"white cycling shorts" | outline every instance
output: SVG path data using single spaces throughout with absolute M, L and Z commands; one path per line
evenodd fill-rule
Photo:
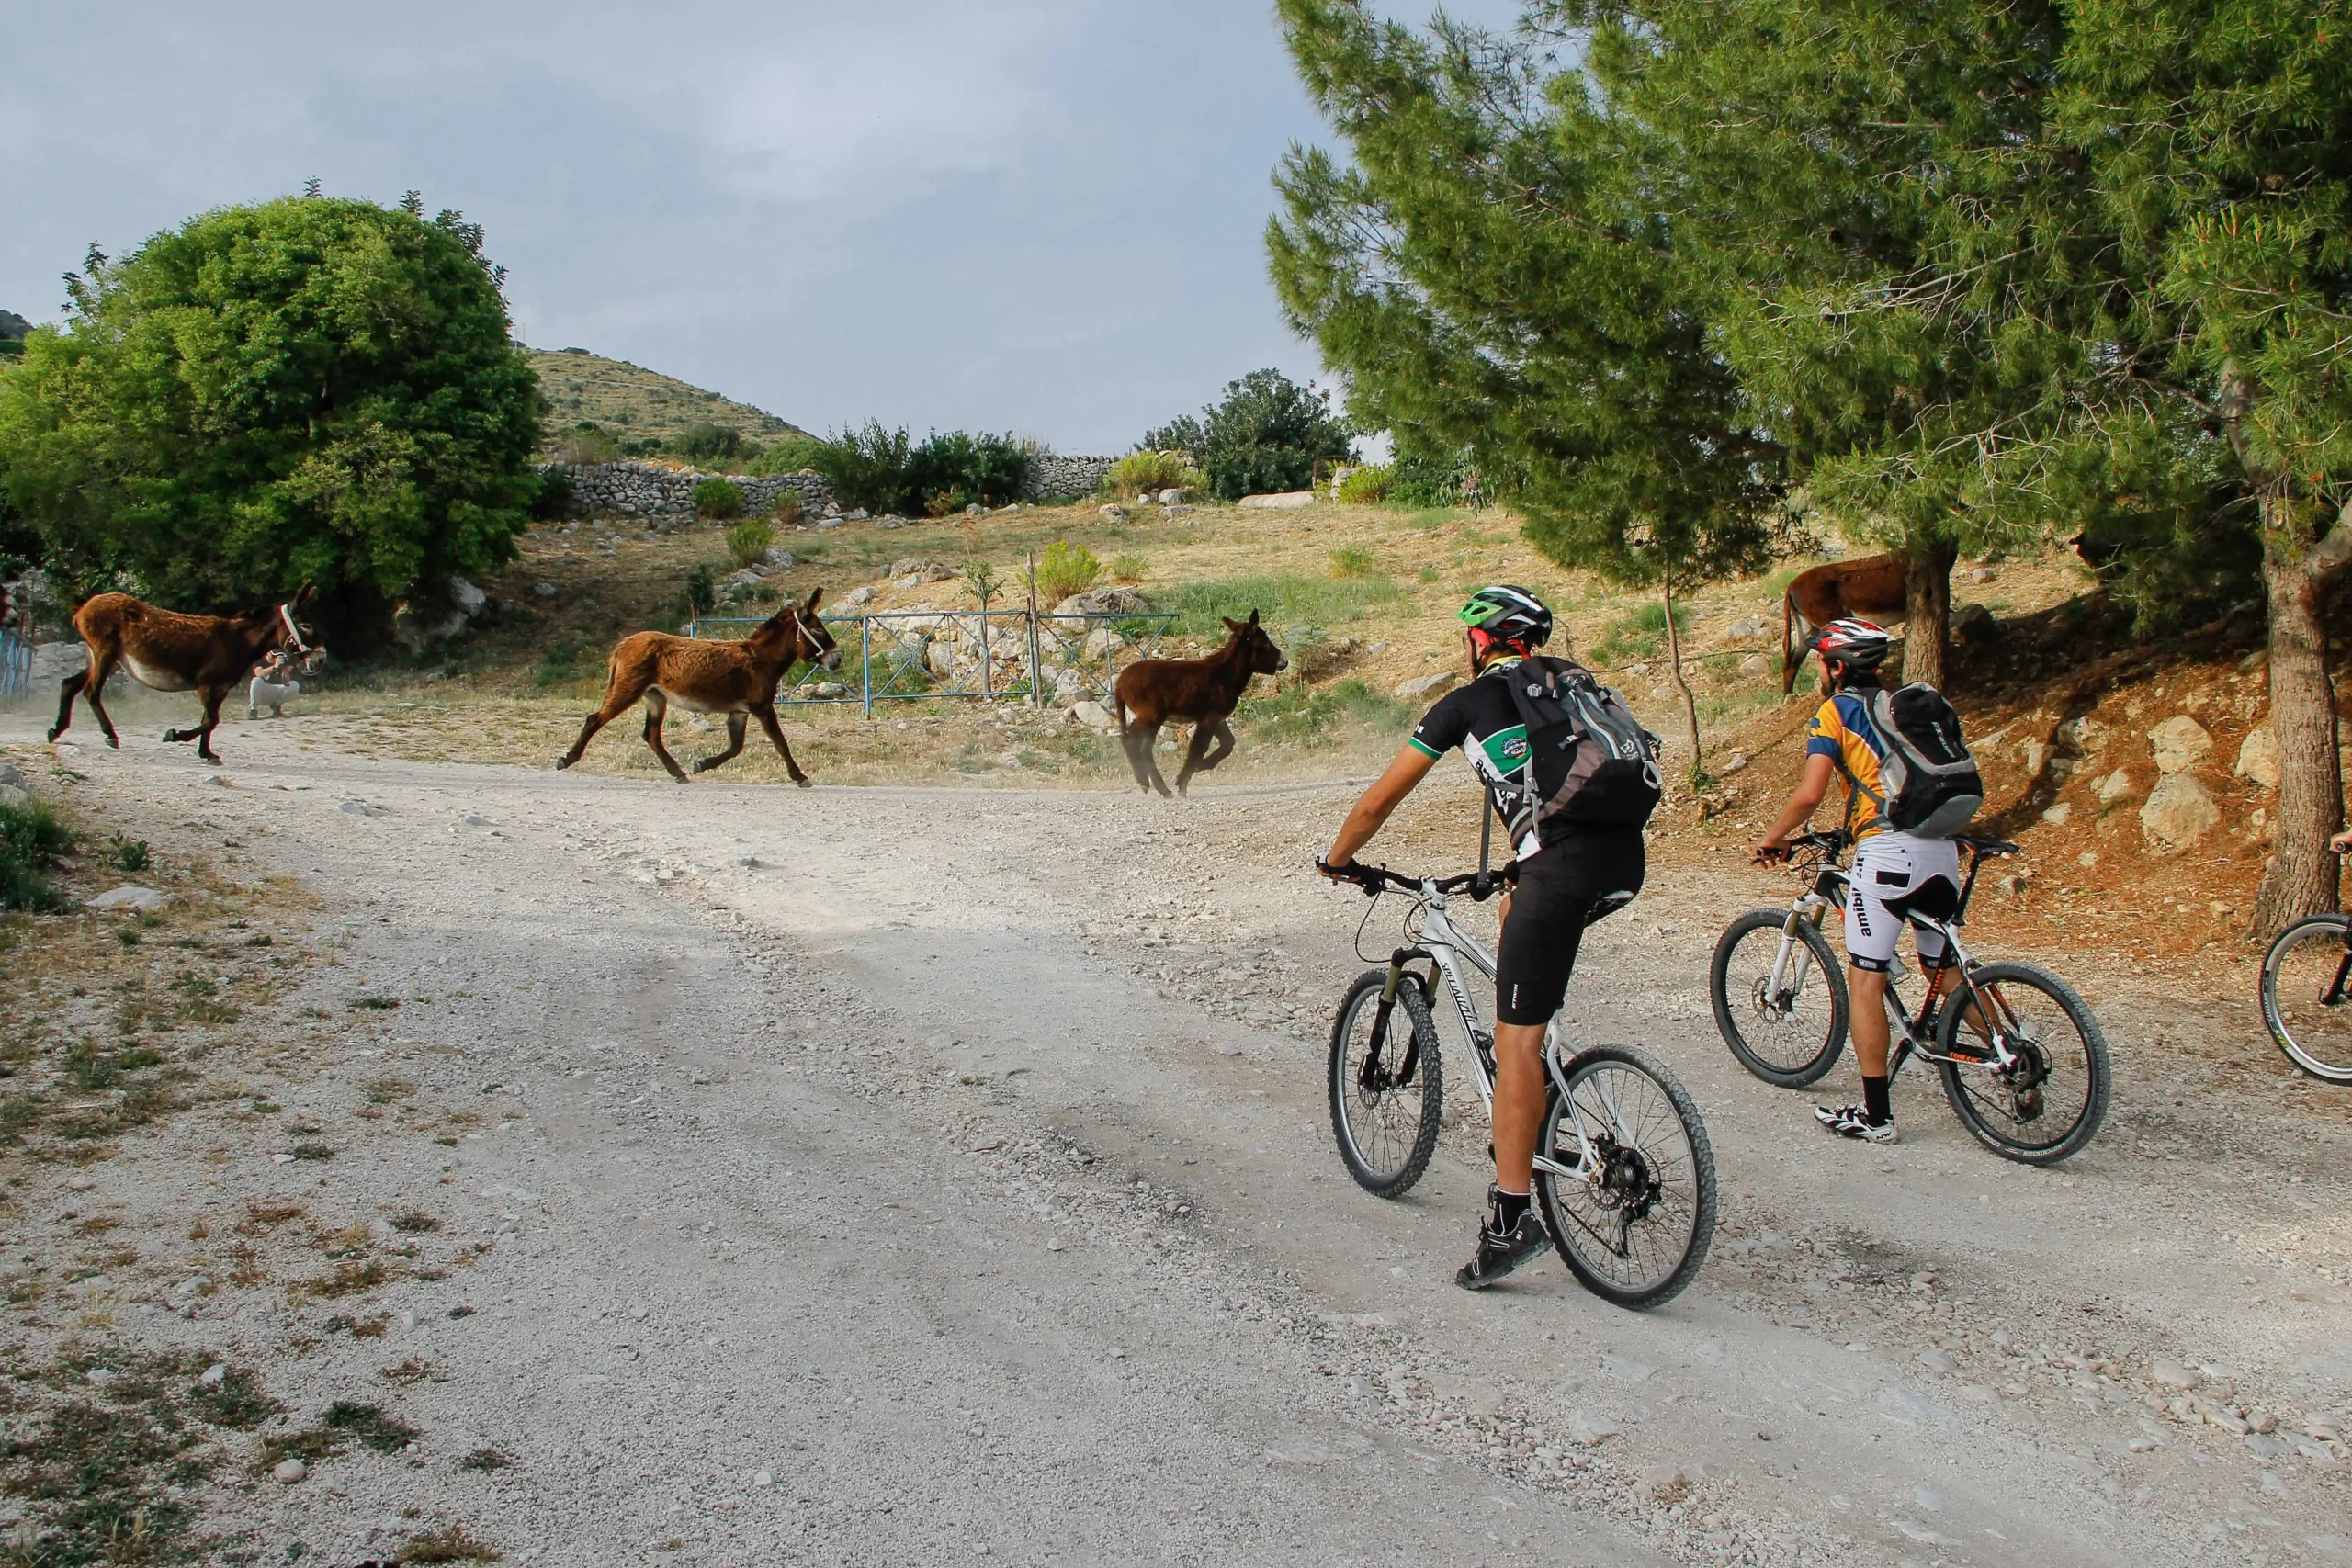
M 1850 870 L 1844 939 L 1849 963 L 1860 970 L 1884 972 L 1890 967 L 1904 920 L 1888 909 L 1887 903 L 1915 896 L 1924 885 L 1938 877 L 1948 879 L 1952 897 L 1960 888 L 1959 848 L 1951 840 L 1920 839 L 1893 831 L 1882 831 L 1864 840 L 1858 848 Z M 1915 926 L 1915 942 L 1923 969 L 1935 969 L 1945 965 L 1946 943 L 1941 934 Z

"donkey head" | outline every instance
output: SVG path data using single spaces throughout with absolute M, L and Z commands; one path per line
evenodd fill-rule
M 302 674 L 315 673 L 324 663 L 327 652 L 308 618 L 309 608 L 315 596 L 315 585 L 306 581 L 294 598 L 260 614 L 266 617 L 271 646 L 295 659 Z
M 817 613 L 823 590 L 820 587 L 812 591 L 805 604 L 788 601 L 779 616 L 786 621 L 795 639 L 797 658 L 806 660 L 829 671 L 839 670 L 842 652 Z
M 1251 674 L 1273 675 L 1284 671 L 1288 664 L 1287 657 L 1273 642 L 1260 624 L 1260 613 L 1254 608 L 1246 623 L 1223 618 L 1231 638 L 1230 647 L 1236 649 L 1244 668 Z

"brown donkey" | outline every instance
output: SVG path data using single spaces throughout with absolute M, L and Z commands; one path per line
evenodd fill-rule
M 755 715 L 785 761 L 794 784 L 806 788 L 812 783 L 794 760 L 780 728 L 774 703 L 782 676 L 803 659 L 831 670 L 838 669 L 842 652 L 815 614 L 823 590 L 820 587 L 804 604 L 791 602 L 743 640 L 702 640 L 647 630 L 622 639 L 611 656 L 605 696 L 600 709 L 587 717 L 577 741 L 556 766 L 564 770 L 577 762 L 593 737 L 642 697 L 648 707 L 644 739 L 672 775 L 682 784 L 689 778 L 665 747 L 662 728 L 671 703 L 695 712 L 724 712 L 728 716 L 728 749 L 694 763 L 697 774 L 736 758 L 745 745 L 747 717 Z
M 1287 668 L 1287 658 L 1261 626 L 1259 613 L 1253 610 L 1246 623 L 1225 618 L 1230 637 L 1216 652 L 1200 660 L 1143 660 L 1119 673 L 1114 691 L 1124 749 L 1140 787 L 1168 795 L 1170 791 L 1157 764 L 1154 749 L 1160 727 L 1170 719 L 1191 721 L 1195 728 L 1175 792 L 1185 794 L 1193 775 L 1216 768 L 1235 749 L 1235 738 L 1227 721 L 1253 674 L 1275 675 Z
M 1907 573 L 1905 562 L 1888 554 L 1848 560 L 1835 561 L 1811 568 L 1792 579 L 1784 596 L 1783 657 L 1783 693 L 1790 694 L 1808 651 L 1806 645 L 1818 628 L 1840 617 L 1856 616 L 1879 621 L 1907 618 Z
M 164 742 L 198 741 L 198 755 L 208 763 L 220 763 L 210 743 L 223 699 L 244 681 L 254 664 L 272 648 L 295 655 L 305 673 L 315 671 L 326 654 L 303 615 L 315 593 L 307 581 L 291 601 L 228 617 L 187 615 L 159 609 L 119 592 L 98 593 L 77 609 L 73 623 L 89 652 L 86 669 L 63 679 L 57 722 L 48 734 L 52 742 L 69 728 L 74 695 L 83 694 L 111 748 L 119 742 L 101 700 L 105 685 L 119 666 L 151 689 L 166 692 L 198 691 L 204 705 L 198 728 L 165 731 Z

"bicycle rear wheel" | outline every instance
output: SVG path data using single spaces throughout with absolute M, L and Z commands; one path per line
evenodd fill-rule
M 1711 970 L 1711 998 L 1719 1031 L 1736 1058 L 1756 1077 L 1780 1087 L 1797 1088 L 1817 1081 L 1835 1066 L 1847 1038 L 1849 1000 L 1842 971 L 1826 940 L 1811 919 L 1796 919 L 1794 940 L 1784 938 L 1792 917 L 1787 912 L 1759 908 L 1734 920 L 1718 942 Z M 1781 973 L 1777 987 L 1772 978 L 1776 962 Z
M 2301 1070 L 2326 1082 L 2352 1085 L 2352 1001 L 2327 999 L 2341 991 L 2346 958 L 2346 918 L 2339 913 L 2310 916 L 2290 926 L 2275 941 L 2265 958 L 2260 983 L 2261 1006 L 2266 1023 L 2282 1052 Z
M 1379 1041 L 1373 1034 L 1388 972 L 1374 969 L 1360 976 L 1348 992 L 1334 1021 L 1329 1057 L 1329 1094 L 1334 1134 L 1349 1173 L 1365 1190 L 1384 1198 L 1400 1197 L 1419 1180 L 1432 1156 L 1440 1128 L 1443 1100 L 1437 1032 L 1419 977 L 1405 975 Z
M 1984 1058 L 1939 1063 L 1948 1100 L 1970 1133 L 1996 1154 L 2021 1163 L 2050 1166 L 2084 1148 L 2099 1129 L 2108 1107 L 2110 1084 L 2109 1055 L 2102 1031 L 2090 1009 L 2067 983 L 2038 966 L 2016 962 L 1981 965 L 1969 975 L 1983 1008 L 1968 1007 L 1961 995 L 1945 998 L 1937 1033 L 1938 1052 L 1949 1056 Z M 1988 1023 L 2020 1061 L 2012 1069 L 1997 1069 Z
M 1556 1249 L 1578 1280 L 1592 1292 L 1620 1306 L 1648 1309 L 1670 1300 L 1686 1287 L 1705 1258 L 1714 1227 L 1716 1184 L 1711 1145 L 1695 1104 L 1669 1070 L 1645 1051 L 1611 1044 L 1577 1055 L 1566 1068 L 1565 1095 L 1555 1087 L 1550 1096 L 1538 1152 L 1577 1174 L 1565 1175 L 1537 1168 L 1534 1186 Z

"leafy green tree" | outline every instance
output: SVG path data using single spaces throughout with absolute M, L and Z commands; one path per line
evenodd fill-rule
M 739 431 L 707 422 L 696 422 L 686 426 L 671 445 L 678 456 L 695 464 L 729 461 L 744 455 L 747 444 Z
M 1200 417 L 1181 416 L 1167 426 L 1146 434 L 1142 449 L 1189 452 L 1218 498 L 1229 501 L 1252 493 L 1295 491 L 1311 486 L 1317 462 L 1342 460 L 1352 450 L 1350 426 L 1331 412 L 1329 393 L 1296 385 L 1278 370 L 1266 367 L 1227 384 L 1223 400 L 1204 409 Z
M 2094 412 L 2108 424 L 2184 426 L 2221 452 L 2225 477 L 2247 501 L 2257 529 L 2268 612 L 2271 712 L 2281 769 L 2276 852 L 2256 898 L 2255 925 L 2263 934 L 2337 902 L 2339 870 L 2324 841 L 2344 818 L 2337 718 L 2322 607 L 2352 566 L 2352 381 L 2344 371 L 2352 340 L 2352 32 L 2332 8 L 2264 0 L 2081 0 L 2061 77 L 2060 125 L 2119 237 L 2110 287 L 2123 300 L 2109 378 Z
M 427 220 L 413 192 L 397 208 L 307 196 L 206 213 L 114 263 L 93 248 L 82 273 L 68 276 L 71 312 L 63 330 L 35 329 L 21 364 L 0 378 L 0 484 L 40 535 L 50 563 L 86 588 L 122 579 L 166 604 L 191 609 L 232 608 L 314 580 L 342 613 L 334 624 L 346 643 L 383 630 L 400 599 L 509 560 L 537 484 L 528 464 L 538 439 L 537 380 L 511 340 L 500 272 L 481 255 L 482 231 L 452 210 Z
M 1285 208 L 1269 230 L 1273 276 L 1287 314 L 1350 378 L 1350 412 L 1363 426 L 1393 430 L 1410 450 L 1460 452 L 1484 476 L 1510 475 L 1529 539 L 1552 558 L 1673 595 L 1713 576 L 1755 570 L 1766 558 L 1780 498 L 1781 448 L 1758 433 L 1739 384 L 1708 338 L 1724 302 L 1718 281 L 1675 248 L 1679 193 L 1637 163 L 1655 143 L 1611 107 L 1586 74 L 1561 65 L 1533 26 L 1507 40 L 1441 17 L 1427 34 L 1374 20 L 1348 0 L 1280 0 L 1279 12 L 1308 91 L 1350 149 L 1346 166 L 1319 149 L 1294 148 L 1276 178 Z M 1684 685 L 1695 773 L 1702 762 L 1694 701 Z

